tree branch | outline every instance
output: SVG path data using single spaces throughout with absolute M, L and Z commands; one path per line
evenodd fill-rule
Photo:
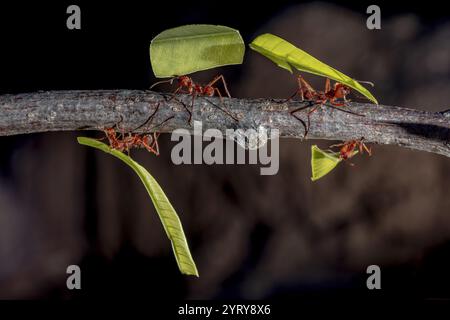
M 171 94 L 164 94 L 148 91 L 126 90 L 102 90 L 98 91 L 59 91 L 4 95 L 0 96 L 0 136 L 39 132 L 77 130 L 101 130 L 116 124 L 126 132 L 149 132 L 153 131 L 170 132 L 178 128 L 184 128 L 192 131 L 193 127 L 188 122 L 188 113 L 185 108 L 191 108 L 192 97 L 185 95 L 177 95 L 174 99 Z M 311 126 L 307 139 L 347 140 L 364 137 L 365 142 L 396 145 L 439 154 L 450 157 L 450 110 L 436 113 L 403 108 L 368 104 L 350 103 L 346 109 L 361 115 L 360 116 L 323 106 L 311 115 Z M 227 129 L 257 129 L 261 126 L 268 128 L 278 128 L 282 137 L 304 138 L 304 126 L 287 111 L 303 106 L 307 106 L 309 102 L 284 102 L 280 100 L 250 99 L 225 99 L 196 97 L 191 121 L 202 121 L 203 129 L 216 128 L 223 132 Z M 306 110 L 295 114 L 306 122 Z M 153 119 L 143 126 L 155 109 L 158 108 Z M 233 113 L 233 118 L 222 110 L 225 106 Z

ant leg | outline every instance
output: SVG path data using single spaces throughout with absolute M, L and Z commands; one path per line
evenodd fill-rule
M 127 138 L 123 138 L 124 141 L 126 141 L 127 139 L 132 142 L 129 142 L 131 143 L 125 142 L 125 148 L 125 149 L 128 156 L 130 156 L 130 149 L 133 147 L 134 140 L 136 140 L 136 136 L 134 136 L 130 133 L 129 133 Z M 131 144 L 131 148 L 130 147 Z
M 182 86 L 181 85 L 172 93 L 172 97 L 165 102 L 169 102 L 174 99 L 182 104 L 186 111 L 188 112 L 189 116 L 189 123 L 192 116 L 192 114 L 191 112 L 185 104 L 176 98 L 176 94 L 179 93 L 192 94 L 188 91 L 184 91 Z
M 324 91 L 326 95 L 329 91 L 330 93 L 331 87 L 330 80 L 328 77 L 325 82 L 325 91 Z
M 154 132 L 152 135 L 152 145 L 151 143 L 152 148 L 157 148 L 158 144 L 157 140 L 160 135 L 160 133 L 158 132 Z
M 114 149 L 117 144 L 116 133 L 114 129 L 115 128 L 110 128 L 103 130 L 103 131 L 105 135 L 106 136 L 98 139 L 97 140 L 101 141 L 107 138 L 109 143 L 110 147 Z
M 143 124 L 139 125 L 138 127 L 131 131 L 133 131 L 134 132 L 139 129 L 145 126 L 153 120 L 153 118 L 156 114 L 159 109 L 160 103 L 159 101 L 155 109 Z
M 336 148 L 341 147 L 345 145 L 346 145 L 345 141 L 344 143 L 334 144 L 328 147 L 331 148 Z
M 192 113 L 194 110 L 194 105 L 195 99 L 197 94 L 195 93 L 196 92 L 192 93 L 191 110 L 192 110 L 191 112 L 187 106 L 183 104 L 183 105 L 188 113 L 189 115 L 188 122 L 190 125 L 192 117 Z
M 313 107 L 307 114 L 307 121 L 308 131 L 309 131 L 311 123 L 310 117 L 311 119 L 311 114 L 315 112 L 321 104 L 320 105 Z
M 351 114 L 356 116 L 365 117 L 365 115 L 354 112 L 350 110 L 347 110 L 348 108 L 349 107 L 345 104 L 341 104 L 334 102 L 330 102 L 330 104 L 324 104 L 327 106 L 339 111 Z M 344 107 L 346 108 L 341 108 Z
M 221 80 L 226 93 L 229 98 L 231 98 L 231 96 L 228 89 L 225 79 L 223 75 L 217 75 L 210 83 L 209 82 L 207 86 L 210 86 L 214 85 L 217 81 Z
M 283 101 L 283 103 L 286 103 L 290 101 L 298 94 L 300 94 L 301 100 L 302 101 L 304 101 L 304 98 L 302 90 L 297 89 L 290 97 Z
M 303 102 L 304 96 L 306 94 L 307 94 L 307 98 L 310 99 L 310 97 L 314 97 L 317 96 L 317 93 L 311 85 L 300 75 L 298 77 L 298 83 L 300 94 Z
M 182 87 L 183 88 L 180 84 L 180 86 L 178 86 L 176 90 L 172 93 L 172 97 L 168 100 L 166 101 L 169 102 L 173 99 L 174 99 L 177 93 L 186 93 L 182 91 Z
M 344 102 L 339 102 L 331 101 L 330 99 L 330 104 L 336 107 L 345 107 L 346 105 L 346 103 Z
M 156 125 L 149 129 L 150 132 L 154 130 L 156 128 L 162 125 L 168 121 L 176 117 L 173 115 L 169 117 L 160 123 Z
M 296 113 L 311 107 L 314 105 L 310 103 L 312 102 L 310 100 L 309 105 L 300 107 L 289 112 L 292 116 L 301 122 L 304 127 L 305 131 L 303 139 L 304 137 L 305 139 L 309 130 L 309 126 L 307 126 L 305 122 L 300 118 L 296 116 Z
M 223 102 L 223 98 L 221 93 L 219 89 L 215 87 L 214 90 L 218 95 L 221 101 L 224 106 L 224 109 L 220 108 L 217 105 L 213 104 L 217 107 L 222 111 L 232 118 L 234 120 L 238 122 L 240 122 L 239 121 L 226 106 Z
M 166 101 L 168 102 L 172 100 L 172 99 L 175 100 L 181 104 L 185 110 L 189 115 L 189 123 L 192 116 L 192 113 L 186 105 L 181 101 L 174 96 L 171 96 L 173 97 Z M 193 96 L 193 93 L 192 94 Z
M 305 139 L 308 133 L 309 129 L 309 128 L 303 120 L 295 115 L 296 110 L 293 111 L 289 113 L 291 114 L 291 115 L 299 121 L 300 121 L 304 128 L 304 135 L 303 139 Z
M 158 151 L 153 148 L 144 140 L 146 139 L 142 139 L 141 143 L 144 147 L 148 151 L 158 156 L 159 154 L 159 149 Z
M 106 128 L 102 131 L 104 132 L 106 137 L 103 137 L 96 140 L 102 141 L 106 138 L 108 139 L 110 147 L 111 147 L 114 149 L 116 149 L 118 144 L 117 134 L 115 130 L 115 128 L 118 128 L 120 123 L 123 122 L 123 116 L 119 114 L 120 120 L 116 123 L 110 128 Z
M 370 156 L 372 155 L 371 148 L 366 146 L 363 142 L 362 145 L 362 146 L 369 156 Z
M 145 144 L 144 144 L 143 140 L 141 143 L 147 150 L 156 154 L 157 155 L 159 155 L 159 145 L 157 140 L 160 135 L 160 132 L 153 132 L 153 140 L 151 145 Z M 157 125 L 156 125 L 151 128 L 149 128 L 149 131 L 152 131 L 159 126 L 160 126 L 171 119 L 175 117 L 176 116 L 171 116 L 169 117 Z M 146 145 L 149 147 L 148 149 L 146 146 Z M 153 150 L 155 151 L 150 151 Z
M 305 92 L 309 92 L 311 95 L 315 93 L 315 91 L 309 83 L 300 75 L 298 75 L 297 79 L 298 89 L 295 91 L 293 95 L 284 101 L 285 102 L 287 102 L 293 99 L 297 94 L 300 95 L 301 101 L 305 101 L 304 96 Z
M 155 155 L 159 156 L 159 148 L 158 139 L 160 134 L 159 132 L 157 133 L 153 133 L 153 140 L 152 149 L 153 147 L 156 151 Z

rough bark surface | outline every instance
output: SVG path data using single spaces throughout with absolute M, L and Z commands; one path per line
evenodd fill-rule
M 192 97 L 185 95 L 174 96 L 150 91 L 126 90 L 99 90 L 97 91 L 57 91 L 4 95 L 0 96 L 0 136 L 50 131 L 89 130 L 99 130 L 116 125 L 126 132 L 171 132 L 179 127 L 193 131 L 192 121 L 201 121 L 203 129 L 214 128 L 223 132 L 227 129 L 274 128 L 278 129 L 281 137 L 304 138 L 304 125 L 288 112 L 309 104 L 308 102 L 255 99 L 225 99 L 197 97 L 194 101 L 191 124 L 188 120 L 188 113 L 186 109 L 192 107 Z M 397 107 L 349 102 L 346 109 L 356 114 L 337 110 L 328 106 L 321 106 L 311 117 L 311 125 L 307 138 L 312 139 L 345 140 L 364 138 L 366 142 L 371 143 L 395 145 L 439 154 L 450 157 L 450 110 L 436 113 Z M 295 114 L 306 123 L 307 109 Z M 158 108 L 150 122 L 146 120 Z M 233 116 L 224 111 L 226 107 Z

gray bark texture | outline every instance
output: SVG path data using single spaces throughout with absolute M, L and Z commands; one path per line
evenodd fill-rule
M 0 95 L 0 136 L 52 131 L 87 130 L 102 130 L 116 125 L 119 131 L 140 133 L 147 132 L 171 132 L 176 129 L 183 128 L 192 131 L 194 121 L 201 121 L 203 129 L 214 128 L 223 132 L 227 129 L 257 129 L 263 127 L 269 129 L 278 129 L 281 137 L 304 138 L 304 125 L 289 112 L 304 106 L 308 106 L 309 102 L 257 99 L 235 99 L 208 97 L 193 97 L 186 95 L 174 95 L 138 90 L 99 90 L 97 91 L 56 91 Z M 341 108 L 322 105 L 311 116 L 311 124 L 307 139 L 347 140 L 364 138 L 366 143 L 387 144 L 436 153 L 450 157 L 450 110 L 439 112 L 430 112 L 397 107 L 349 102 L 347 107 Z M 294 114 L 306 123 L 309 107 Z M 186 110 L 193 106 L 191 123 L 188 122 L 189 114 Z M 155 115 L 149 120 L 151 114 Z

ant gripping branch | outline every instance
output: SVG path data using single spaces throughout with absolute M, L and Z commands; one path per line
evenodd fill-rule
M 109 140 L 110 146 L 114 149 L 122 152 L 125 151 L 129 154 L 130 149 L 135 148 L 145 148 L 150 152 L 158 156 L 159 154 L 159 148 L 157 140 L 160 134 L 161 133 L 156 132 L 152 134 L 147 134 L 143 135 L 130 133 L 126 136 L 118 139 L 118 135 L 114 128 L 109 128 L 104 130 L 105 134 Z
M 173 99 L 177 93 L 184 93 L 192 96 L 191 109 L 193 108 L 194 103 L 196 96 L 204 96 L 211 97 L 217 94 L 222 102 L 223 104 L 223 96 L 220 90 L 214 85 L 219 81 L 221 81 L 227 97 L 231 98 L 225 79 L 223 75 L 219 75 L 215 77 L 212 81 L 205 85 L 201 85 L 197 84 L 193 81 L 191 77 L 185 75 L 183 76 L 175 77 L 168 80 L 160 81 L 153 84 L 150 88 L 151 89 L 157 85 L 164 83 L 168 83 L 172 84 L 175 79 L 177 80 L 178 86 L 173 93 L 174 94 Z M 215 105 L 217 107 L 236 121 L 239 121 L 232 113 L 226 109 L 223 109 Z M 190 123 L 192 116 L 192 112 L 185 106 L 186 111 L 188 112 L 189 116 L 188 122 Z
M 373 155 L 370 147 L 367 147 L 365 143 L 363 142 L 364 138 L 360 139 L 354 140 L 350 140 L 340 144 L 336 144 L 329 147 L 331 148 L 338 147 L 340 148 L 339 153 L 339 158 L 343 160 L 347 160 L 351 158 L 355 155 L 355 149 L 359 147 L 359 151 L 362 155 L 363 154 L 365 150 L 369 156 Z M 349 164 L 353 166 L 352 162 Z
M 135 148 L 144 148 L 148 151 L 158 156 L 159 152 L 158 138 L 160 134 L 159 132 L 154 132 L 151 134 L 135 134 L 129 133 L 125 136 L 124 132 L 120 133 L 120 138 L 114 127 L 115 127 L 119 127 L 117 123 L 115 126 L 104 130 L 106 136 L 109 141 L 110 146 L 114 149 L 122 152 L 126 151 L 129 155 L 130 149 Z M 155 109 L 146 121 L 141 125 L 133 130 L 131 131 L 135 131 L 150 123 L 151 123 L 156 113 L 159 109 L 160 104 L 159 102 Z M 166 122 L 175 116 L 171 116 L 159 124 L 149 129 L 152 130 Z M 119 123 L 123 121 L 122 116 Z
M 317 105 L 307 112 L 307 125 L 299 118 L 294 114 L 307 108 L 311 107 L 311 105 L 301 107 L 289 112 L 298 120 L 301 121 L 305 129 L 304 137 L 306 137 L 310 127 L 310 120 L 311 114 L 315 112 L 319 107 L 329 102 L 331 107 L 341 111 L 349 113 L 354 115 L 361 116 L 360 114 L 347 110 L 335 107 L 345 107 L 347 101 L 346 97 L 351 91 L 349 86 L 336 82 L 331 88 L 330 79 L 327 78 L 325 82 L 325 91 L 317 91 L 299 74 L 297 80 L 298 88 L 294 94 L 286 100 L 289 101 L 297 95 L 301 96 L 301 101 L 308 100 Z M 365 81 L 359 81 L 366 83 L 373 85 L 373 83 Z M 343 100 L 343 102 L 338 102 L 338 100 Z

